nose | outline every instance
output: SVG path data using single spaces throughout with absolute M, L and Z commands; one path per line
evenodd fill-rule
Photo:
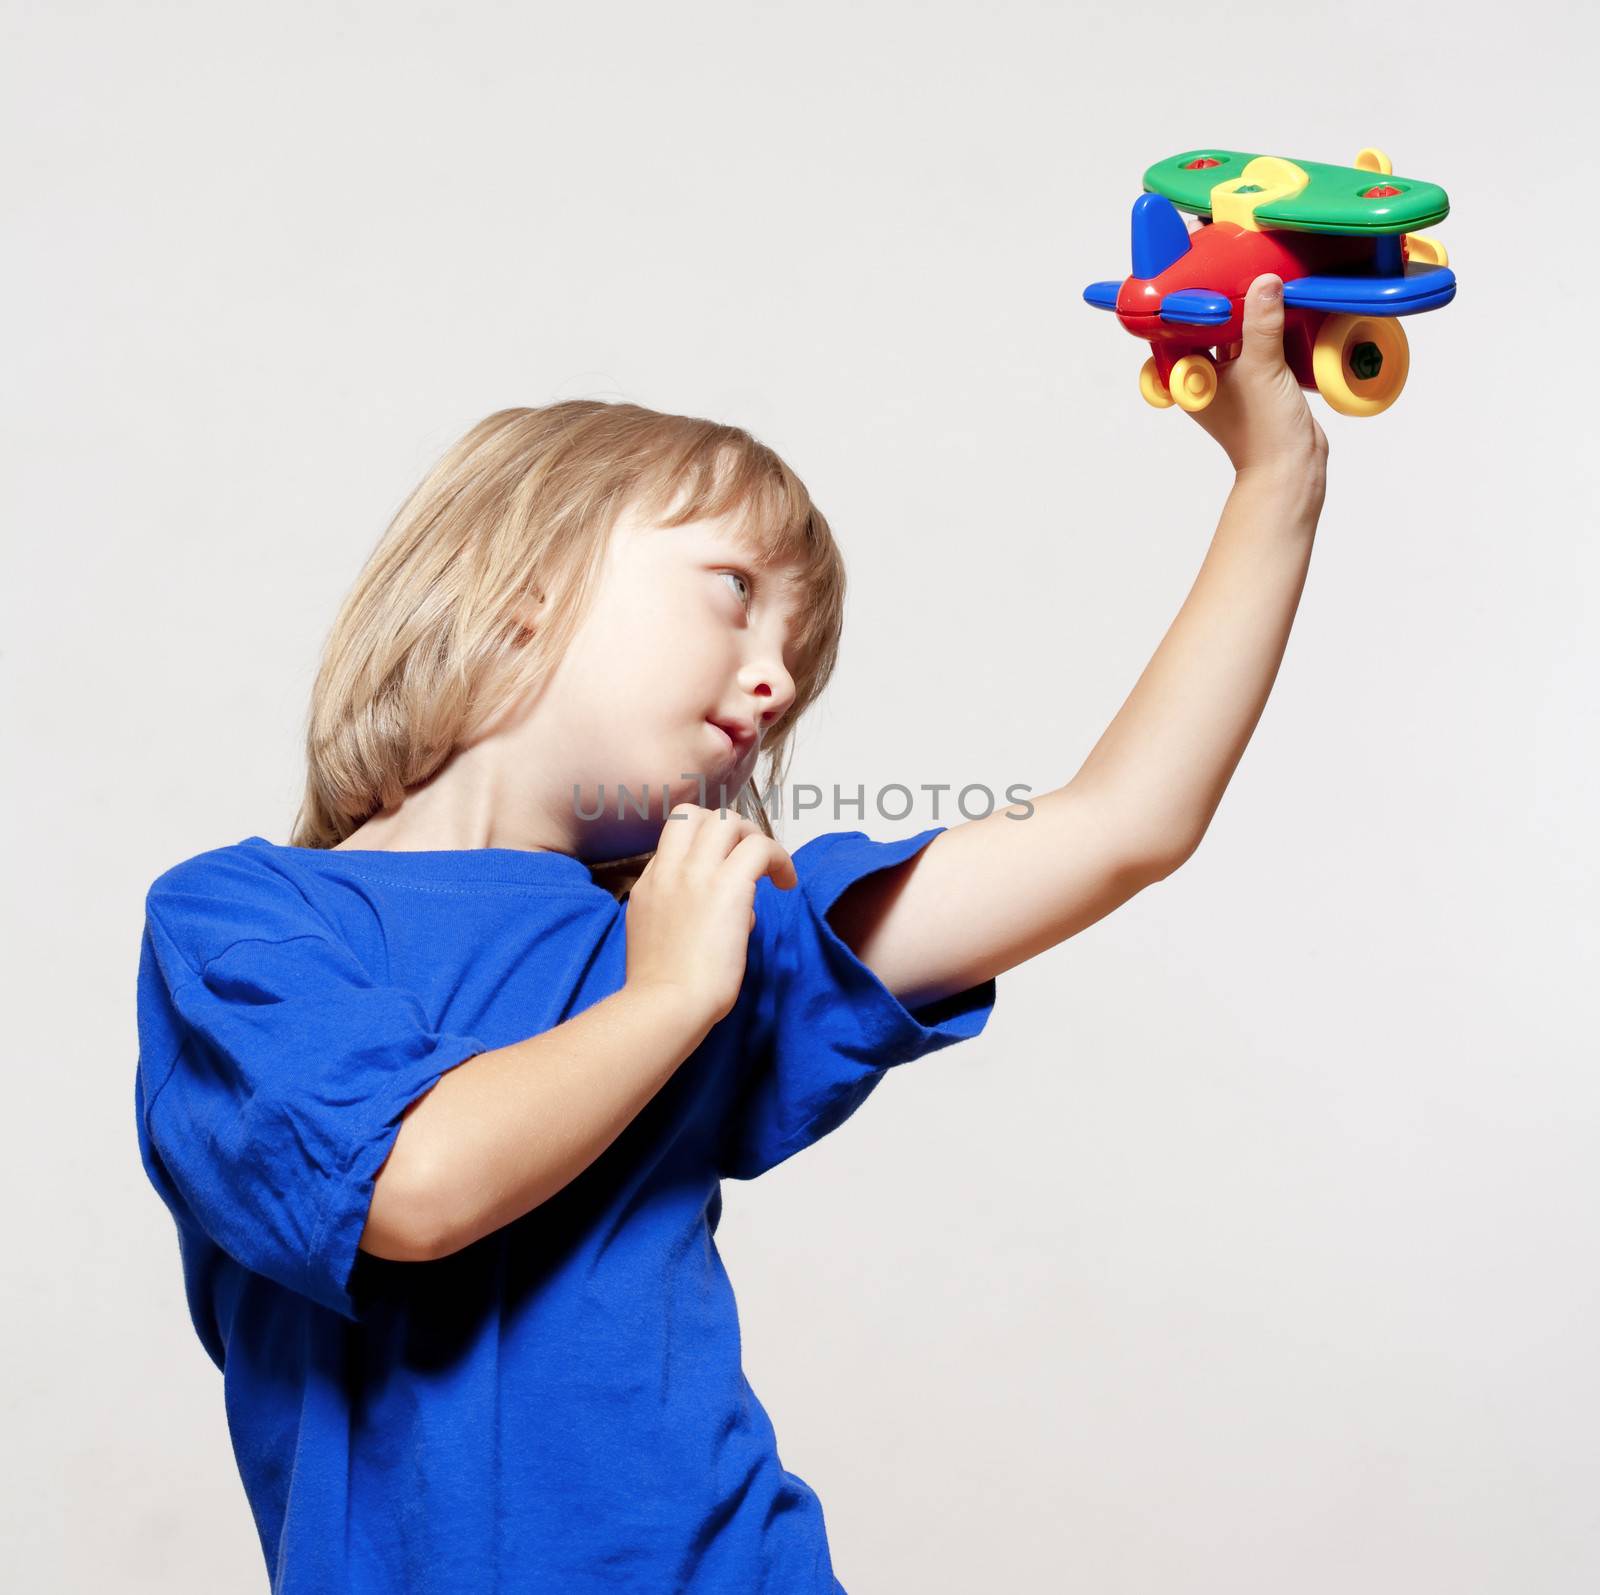
M 796 692 L 795 684 L 786 670 L 779 664 L 751 664 L 742 674 L 741 687 L 756 699 L 756 723 L 762 733 L 785 712 L 794 700 Z

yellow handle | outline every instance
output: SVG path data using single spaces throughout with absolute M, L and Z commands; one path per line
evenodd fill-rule
M 1418 233 L 1406 234 L 1407 258 L 1412 261 L 1434 266 L 1447 266 L 1448 256 L 1444 245 L 1430 236 Z

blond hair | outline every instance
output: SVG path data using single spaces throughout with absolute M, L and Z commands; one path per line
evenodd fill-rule
M 329 849 L 436 773 L 506 707 L 538 689 L 555 668 L 589 606 L 618 516 L 634 504 L 666 527 L 736 512 L 741 537 L 757 562 L 796 563 L 795 701 L 766 731 L 762 753 L 771 791 L 782 787 L 793 728 L 832 676 L 842 622 L 845 572 L 829 528 L 801 481 L 772 450 L 738 427 L 622 403 L 574 399 L 538 408 L 503 408 L 477 423 L 440 458 L 395 514 L 336 615 L 314 684 L 306 732 L 307 781 L 290 839 L 294 845 Z M 768 808 L 753 774 L 732 805 L 771 837 Z M 650 858 L 645 854 L 590 867 L 620 894 Z M 544 592 L 562 597 L 541 609 L 531 637 L 520 616 Z

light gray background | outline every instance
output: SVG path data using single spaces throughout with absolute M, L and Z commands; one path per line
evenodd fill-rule
M 1227 491 L 1227 460 L 1194 423 L 1138 399 L 1139 346 L 1079 294 L 1128 268 L 1128 213 L 1148 163 L 1203 142 L 1343 163 L 1368 143 L 1449 192 L 1458 302 L 1407 322 L 1414 364 L 1403 399 L 1377 420 L 1348 420 L 1311 401 L 1332 442 L 1330 485 L 1306 594 L 1274 696 L 1199 855 L 1108 920 L 1006 976 L 986 1035 L 897 1072 L 839 1133 L 753 1184 L 728 1184 L 721 1240 L 742 1308 L 747 1364 L 790 1466 L 822 1497 L 838 1573 L 852 1593 L 1020 1591 L 1578 1595 L 1600 1580 L 1596 1252 L 1595 605 L 1593 11 L 1566 7 L 1092 6 L 35 5 L 5 6 L 5 666 L 9 874 L 5 1582 L 16 1589 L 242 1593 L 266 1586 L 213 1369 L 187 1322 L 173 1225 L 137 1165 L 134 988 L 144 889 L 170 863 L 254 833 L 285 841 L 301 781 L 300 732 L 321 638 L 390 513 L 443 446 L 495 407 L 596 395 L 740 422 L 789 459 L 836 526 L 853 578 L 840 672 L 799 744 L 796 780 L 1061 785 L 1115 713 L 1190 587 Z M 885 838 L 956 818 L 925 801 L 906 821 L 867 820 Z

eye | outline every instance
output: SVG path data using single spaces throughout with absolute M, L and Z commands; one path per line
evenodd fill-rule
M 741 583 L 745 589 L 744 593 L 740 598 L 741 605 L 747 608 L 750 600 L 753 595 L 753 585 L 748 578 L 739 571 L 725 569 L 717 572 L 719 576 L 731 577 L 735 581 Z

